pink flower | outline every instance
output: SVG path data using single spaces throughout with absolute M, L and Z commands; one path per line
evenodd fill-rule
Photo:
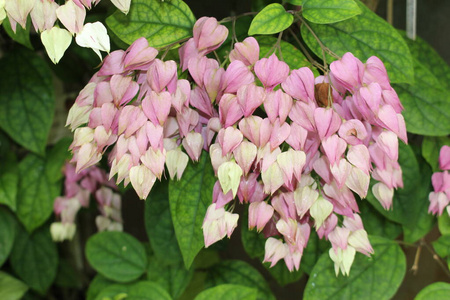
M 123 65 L 126 70 L 147 70 L 150 64 L 154 59 L 158 53 L 156 49 L 149 47 L 147 39 L 143 37 L 141 37 L 131 44 L 129 48 L 127 49 L 123 58 Z
M 219 25 L 216 19 L 211 17 L 203 17 L 198 19 L 194 26 L 193 31 L 193 37 L 196 47 L 201 54 L 205 55 L 213 51 L 219 47 L 224 42 L 228 35 L 228 30 L 224 25 Z
M 330 73 L 331 81 L 333 85 L 339 92 L 343 93 L 347 90 L 350 91 L 354 91 L 360 87 L 362 83 L 364 72 L 364 66 L 361 61 L 352 54 L 348 52 L 343 55 L 342 60 L 338 60 L 331 63 L 330 68 L 331 72 Z
M 307 102 L 311 101 L 316 98 L 314 98 L 314 87 L 315 89 L 314 80 L 314 75 L 310 68 L 305 67 L 295 70 L 293 70 L 286 80 L 282 83 L 282 87 L 284 91 L 292 97 L 298 100 L 303 100 L 301 101 Z
M 272 90 L 276 86 L 286 80 L 289 74 L 289 66 L 284 62 L 279 60 L 275 54 L 273 54 L 268 58 L 263 58 L 255 63 L 254 69 L 257 76 L 261 81 L 264 86 L 267 90 Z
M 231 51 L 229 56 L 231 62 L 238 60 L 242 61 L 246 66 L 250 66 L 255 64 L 259 58 L 259 54 L 260 50 L 259 45 L 256 39 L 252 37 L 248 37 L 242 42 L 234 44 L 234 49 Z
M 248 225 L 249 229 L 254 229 L 252 228 L 256 227 L 258 232 L 262 231 L 265 226 L 270 219 L 272 218 L 274 211 L 273 207 L 262 200 L 261 202 L 254 202 L 249 205 L 248 220 Z

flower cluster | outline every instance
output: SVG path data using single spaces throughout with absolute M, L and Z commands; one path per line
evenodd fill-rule
M 229 31 L 214 19 L 203 17 L 196 22 L 192 37 L 179 49 L 181 74 L 188 72 L 190 81 L 178 78 L 176 62 L 156 59 L 157 51 L 148 46 L 146 39 L 139 39 L 125 51 L 114 51 L 105 60 L 100 70 L 80 94 L 69 113 L 68 122 L 76 136 L 71 147 L 78 171 L 98 163 L 108 146 L 113 146 L 109 156 L 112 177 L 117 173 L 117 182 L 131 183 L 139 196 L 145 200 L 157 178 L 161 179 L 166 166 L 171 178 L 180 178 L 190 157 L 194 161 L 198 160 L 203 148 L 208 151 L 217 180 L 212 194 L 213 202 L 208 208 L 203 225 L 204 238 L 206 247 L 231 234 L 237 225 L 238 215 L 232 212 L 234 199 L 248 204 L 249 226 L 263 232 L 267 238 L 264 261 L 274 264 L 283 259 L 290 270 L 299 269 L 301 258 L 312 228 L 331 243 L 330 256 L 335 263 L 336 273 L 348 274 L 356 252 L 368 255 L 373 252 L 360 217 L 355 195 L 364 198 L 367 194 L 371 177 L 378 181 L 371 191 L 386 209 L 391 207 L 394 189 L 402 186 L 402 173 L 398 161 L 398 138 L 407 143 L 405 123 L 401 114 L 402 106 L 395 92 L 390 85 L 385 67 L 377 57 L 370 57 L 365 64 L 349 53 L 331 64 L 329 73 L 316 77 L 308 67 L 292 70 L 274 54 L 260 59 L 259 43 L 252 36 L 235 45 L 227 58 L 230 62 L 225 69 L 217 60 L 206 56 L 224 43 Z
M 86 13 L 86 9 L 90 9 L 94 6 L 98 4 L 101 0 L 68 0 L 61 6 L 53 0 L 0 0 L 0 24 L 7 16 L 14 32 L 15 32 L 18 24 L 25 29 L 28 16 L 30 16 L 35 30 L 41 33 L 41 39 L 50 58 L 54 63 L 58 63 L 64 53 L 71 43 L 73 35 L 76 35 L 76 42 L 79 46 L 93 49 L 96 54 L 102 59 L 100 51 L 109 52 L 110 48 L 109 38 L 105 26 L 99 22 L 84 24 Z M 131 0 L 110 0 L 114 5 L 124 13 L 127 14 L 130 6 Z M 54 23 L 58 20 L 64 25 L 66 29 L 61 28 Z
M 54 209 L 55 214 L 61 221 L 52 223 L 50 229 L 53 240 L 58 241 L 71 240 L 76 232 L 75 218 L 80 208 L 89 206 L 91 194 L 95 196 L 99 210 L 101 214 L 96 217 L 96 224 L 99 231 L 122 231 L 121 200 L 120 194 L 113 192 L 117 188 L 113 181 L 108 180 L 107 173 L 94 165 L 82 171 L 77 173 L 73 164 L 67 163 L 64 168 L 65 182 L 64 187 L 66 195 L 55 198 Z
M 430 205 L 428 211 L 434 214 L 442 215 L 445 208 L 450 217 L 450 176 L 449 172 L 450 168 L 450 146 L 445 145 L 440 149 L 439 162 L 439 168 L 444 172 L 435 172 L 432 176 L 432 183 L 434 191 L 429 194 Z

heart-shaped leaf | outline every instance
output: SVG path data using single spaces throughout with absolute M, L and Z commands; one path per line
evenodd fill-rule
M 303 15 L 308 21 L 319 24 L 326 24 L 333 23 L 345 20 L 355 16 L 361 13 L 361 10 L 354 0 L 308 0 L 303 2 L 302 11 Z
M 181 0 L 162 1 L 156 0 L 133 0 L 128 14 L 126 15 L 119 11 L 116 12 L 106 19 L 106 23 L 116 36 L 126 43 L 130 44 L 140 37 L 146 37 L 151 47 L 163 47 L 188 37 L 192 35 L 192 29 L 195 22 L 195 18 L 189 7 Z
M 402 37 L 394 28 L 359 1 L 356 1 L 362 12 L 361 14 L 350 19 L 336 23 L 330 24 L 309 24 L 311 29 L 324 45 L 337 55 L 342 56 L 347 52 L 351 52 L 357 57 L 364 62 L 371 56 L 377 56 L 383 61 L 386 67 L 389 77 L 392 82 L 405 82 L 409 83 L 414 81 L 414 74 L 413 63 L 409 49 L 406 43 Z M 316 38 L 309 30 L 306 26 L 302 25 L 301 34 L 307 45 L 318 57 L 322 58 L 322 49 Z M 326 60 L 329 63 L 337 59 L 326 52 Z
M 258 13 L 252 21 L 248 33 L 249 35 L 260 34 L 272 34 L 280 32 L 288 28 L 292 23 L 294 18 L 292 14 L 288 13 L 281 4 L 273 3 L 268 5 Z
M 323 254 L 313 269 L 309 278 L 304 294 L 304 300 L 327 299 L 344 299 L 348 300 L 357 299 L 377 300 L 390 299 L 396 292 L 402 281 L 406 271 L 406 259 L 404 254 L 400 247 L 394 242 L 380 237 L 371 236 L 370 240 L 375 252 L 370 258 L 359 253 L 357 253 L 348 277 L 341 274 L 336 276 L 332 260 L 330 258 L 328 253 Z
M 169 184 L 169 200 L 171 213 L 176 235 L 186 268 L 190 267 L 195 257 L 204 245 L 204 240 L 202 226 L 207 208 L 212 202 L 212 193 L 215 180 L 213 169 L 208 154 L 203 152 L 198 162 L 194 163 L 190 162 L 186 168 L 181 181 L 171 181 Z
M 89 238 L 86 247 L 86 256 L 91 266 L 101 274 L 107 278 L 119 282 L 130 282 L 140 277 L 146 269 L 147 265 L 147 258 L 145 249 L 137 239 L 127 233 L 119 232 L 100 232 Z
M 52 80 L 52 74 L 49 68 L 41 58 L 35 53 L 24 48 L 19 48 L 7 53 L 0 61 L 0 91 L 0 127 L 10 135 L 12 139 L 26 148 L 43 156 L 53 118 L 55 105 L 54 100 Z

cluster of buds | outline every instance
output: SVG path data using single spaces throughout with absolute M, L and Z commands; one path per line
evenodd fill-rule
M 88 207 L 90 202 L 91 195 L 95 196 L 98 208 L 101 214 L 96 217 L 96 224 L 99 231 L 122 231 L 121 200 L 120 194 L 114 192 L 117 188 L 115 184 L 108 179 L 107 173 L 94 165 L 82 171 L 77 173 L 74 165 L 67 162 L 64 168 L 65 181 L 64 185 L 65 195 L 56 198 L 54 204 L 54 210 L 56 217 L 61 221 L 52 223 L 50 229 L 53 240 L 58 241 L 71 240 L 75 234 L 76 230 L 75 218 L 81 207 Z
M 89 23 L 84 24 L 86 13 L 86 9 L 90 9 L 94 6 L 98 4 L 101 0 L 68 0 L 61 6 L 53 0 L 0 0 L 0 24 L 7 16 L 14 32 L 16 32 L 17 24 L 26 29 L 28 15 L 30 16 L 35 30 L 41 33 L 41 39 L 50 58 L 55 64 L 58 63 L 71 43 L 73 35 L 76 35 L 76 42 L 79 46 L 93 49 L 96 54 L 102 59 L 100 51 L 110 52 L 110 43 L 106 28 L 101 22 Z M 126 15 L 129 11 L 131 0 L 111 0 L 112 3 Z M 66 28 L 61 28 L 54 23 L 59 20 Z
M 434 191 L 429 194 L 429 198 L 430 204 L 428 211 L 434 214 L 442 215 L 445 208 L 450 217 L 450 176 L 449 172 L 450 168 L 450 146 L 445 145 L 440 149 L 439 162 L 439 168 L 444 172 L 435 172 L 432 176 L 432 183 Z
M 114 145 L 109 155 L 112 176 L 118 174 L 117 182 L 131 183 L 139 196 L 145 200 L 156 178 L 161 179 L 165 165 L 171 178 L 181 177 L 189 157 L 196 162 L 203 148 L 209 152 L 214 172 L 218 179 L 214 187 L 211 204 L 207 211 L 203 225 L 204 238 L 206 247 L 231 234 L 237 225 L 238 215 L 232 212 L 235 198 L 241 203 L 248 203 L 249 228 L 255 228 L 267 237 L 264 260 L 273 265 L 283 258 L 289 270 L 299 269 L 301 258 L 312 228 L 331 243 L 330 256 L 335 263 L 336 273 L 348 274 L 356 252 L 370 255 L 373 251 L 359 215 L 355 195 L 366 197 L 371 177 L 379 181 L 373 188 L 373 193 L 386 209 L 391 206 L 394 188 L 402 186 L 402 174 L 398 161 L 398 138 L 406 142 L 407 138 L 401 103 L 390 85 L 385 67 L 377 57 L 370 57 L 365 64 L 349 53 L 330 65 L 330 73 L 315 78 L 309 67 L 292 70 L 275 55 L 260 59 L 259 43 L 252 36 L 235 45 L 227 58 L 230 63 L 226 68 L 216 60 L 207 56 L 224 42 L 228 34 L 227 27 L 218 24 L 216 19 L 203 17 L 196 22 L 192 37 L 179 50 L 181 75 L 187 70 L 190 80 L 178 79 L 176 62 L 156 59 L 157 51 L 148 46 L 146 39 L 139 39 L 126 50 L 112 52 L 105 60 L 102 67 L 80 94 L 69 114 L 68 123 L 76 133 L 72 148 L 78 172 L 98 162 L 108 146 Z

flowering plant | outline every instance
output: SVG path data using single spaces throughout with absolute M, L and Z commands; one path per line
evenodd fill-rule
M 0 192 L 0 221 L 5 222 L 5 254 L 17 279 L 2 271 L 1 277 L 14 283 L 16 295 L 58 295 L 71 289 L 83 292 L 87 286 L 85 281 L 67 282 L 64 272 L 72 272 L 73 278 L 87 278 L 85 260 L 97 273 L 87 289 L 87 299 L 117 299 L 137 297 L 161 299 L 198 299 L 223 297 L 241 299 L 270 299 L 284 294 L 281 286 L 306 278 L 302 296 L 306 299 L 348 298 L 349 293 L 385 300 L 395 296 L 406 273 L 404 245 L 418 248 L 412 269 L 419 269 L 420 250 L 425 247 L 435 256 L 436 264 L 448 272 L 443 260 L 448 259 L 449 207 L 448 145 L 450 100 L 439 75 L 448 73 L 448 67 L 425 41 L 406 38 L 359 1 L 345 0 L 336 7 L 336 1 L 294 0 L 253 7 L 256 11 L 222 19 L 203 17 L 196 20 L 189 7 L 181 0 L 160 1 L 156 0 L 111 1 L 120 11 L 109 13 L 104 26 L 101 19 L 84 24 L 86 10 L 108 8 L 105 2 L 68 0 L 63 4 L 49 0 L 0 2 L 0 8 L 8 34 L 22 44 L 31 46 L 26 21 L 29 15 L 57 75 L 74 55 L 93 64 L 85 72 L 91 75 L 75 93 L 65 122 L 70 132 L 57 133 L 63 119 L 55 117 L 52 146 L 46 147 L 55 105 L 49 67 L 27 49 L 9 53 L 1 61 L 7 71 L 20 62 L 2 83 L 5 91 L 14 91 L 8 80 L 27 78 L 19 89 L 37 97 L 42 106 L 31 106 L 28 98 L 11 92 L 14 102 L 1 100 L 0 125 L 7 148 L 21 146 L 30 151 L 16 155 L 5 149 L 1 154 L 8 162 L 0 181 L 9 185 Z M 128 220 L 143 218 L 149 243 L 139 243 Z M 424 237 L 434 228 L 433 216 L 426 211 L 439 215 L 440 238 L 430 246 Z M 254 259 L 258 270 L 242 260 L 225 260 L 235 247 Z M 132 194 L 145 201 L 145 213 L 138 209 L 127 218 Z M 79 46 L 92 48 L 103 63 L 93 70 L 98 61 L 93 54 L 69 45 L 74 33 Z M 449 287 L 436 282 L 419 293 L 418 298 Z M 58 247 L 69 254 L 59 256 L 52 240 L 62 242 Z M 32 260 L 36 268 L 28 273 L 24 261 Z M 99 233 L 92 235 L 89 224 L 95 224 Z M 391 278 L 381 286 L 377 277 Z M 30 121 L 19 127 L 24 114 Z M 86 240 L 85 257 L 79 253 Z M 40 247 L 47 247 L 47 254 L 40 253 Z M 38 76 L 28 75 L 30 67 Z

